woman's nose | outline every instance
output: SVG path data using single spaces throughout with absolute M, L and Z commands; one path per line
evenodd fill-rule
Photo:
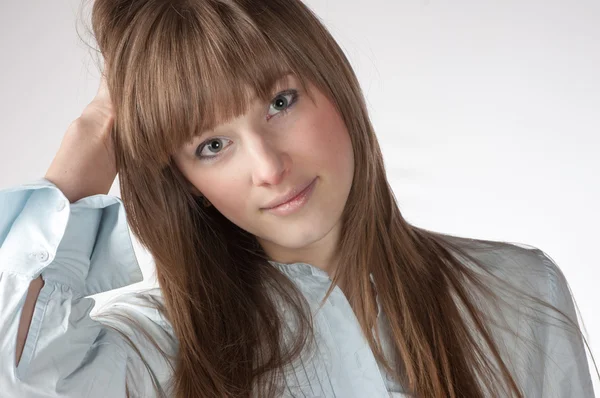
M 287 174 L 289 169 L 289 155 L 272 144 L 265 139 L 259 136 L 253 136 L 252 143 L 248 146 L 250 154 L 252 175 L 253 184 L 257 186 L 268 184 L 269 185 L 278 185 Z

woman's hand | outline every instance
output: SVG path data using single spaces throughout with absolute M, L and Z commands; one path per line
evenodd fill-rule
M 72 203 L 84 197 L 99 194 L 108 194 L 117 174 L 113 143 L 111 133 L 114 120 L 114 112 L 106 80 L 103 74 L 96 96 L 83 111 L 80 117 L 73 121 L 66 131 L 59 149 L 44 177 L 55 184 Z

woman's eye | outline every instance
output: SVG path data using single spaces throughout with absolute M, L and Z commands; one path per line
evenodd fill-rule
M 214 158 L 218 156 L 219 152 L 221 152 L 224 146 L 221 142 L 226 141 L 230 141 L 225 139 L 219 138 L 212 138 L 199 145 L 196 151 L 196 156 L 201 159 Z
M 269 112 L 267 116 L 267 120 L 275 116 L 280 113 L 286 113 L 297 101 L 299 95 L 296 90 L 291 89 L 280 93 L 271 101 Z M 206 160 L 219 157 L 219 154 L 225 146 L 222 142 L 231 140 L 220 138 L 211 138 L 198 146 L 196 153 L 196 157 L 202 160 Z M 274 109 L 274 113 L 270 112 Z
M 296 101 L 298 96 L 296 90 L 288 90 L 290 91 L 283 92 L 277 95 L 273 100 L 270 105 L 269 111 L 267 117 L 269 119 L 274 116 L 281 112 L 285 113 Z M 271 110 L 274 110 L 274 113 L 271 113 Z

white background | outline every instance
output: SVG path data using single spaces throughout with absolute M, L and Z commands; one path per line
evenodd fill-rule
M 383 150 L 388 174 L 403 214 L 410 223 L 433 230 L 477 238 L 523 243 L 539 247 L 554 259 L 566 275 L 582 315 L 593 354 L 600 361 L 599 273 L 600 219 L 600 57 L 600 2 L 591 0 L 415 1 L 401 0 L 309 0 L 309 4 L 324 21 L 347 54 L 355 68 L 368 101 L 370 113 Z M 76 14 L 81 0 L 0 2 L 0 189 L 42 177 L 59 147 L 63 133 L 96 93 L 99 77 L 88 49 L 79 39 L 76 28 L 87 42 L 92 42 Z M 137 246 L 146 281 L 129 289 L 152 283 L 152 258 Z M 97 306 L 118 291 L 97 295 Z M 596 391 L 600 393 L 600 386 L 590 361 Z M 110 193 L 119 195 L 116 182 Z

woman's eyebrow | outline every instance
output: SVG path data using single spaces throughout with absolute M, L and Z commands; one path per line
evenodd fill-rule
M 205 130 L 205 131 L 194 134 L 189 140 L 184 143 L 184 148 L 189 148 L 194 146 L 195 141 L 204 136 L 210 133 L 213 130 Z
M 292 72 L 288 70 L 284 71 L 278 76 L 274 79 L 270 86 L 270 90 L 271 92 L 284 87 L 285 86 L 289 84 L 290 80 L 290 76 L 293 76 L 293 72 Z

